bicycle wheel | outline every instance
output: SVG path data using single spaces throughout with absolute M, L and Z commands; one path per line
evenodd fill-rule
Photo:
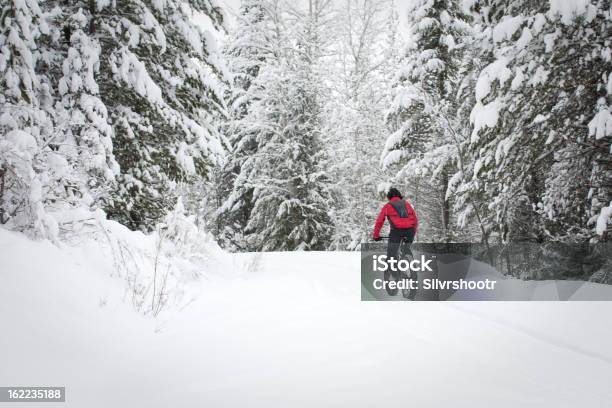
M 412 284 L 407 288 L 402 288 L 402 295 L 405 299 L 414 300 L 417 293 L 417 289 L 412 287 Z M 414 282 L 418 282 L 418 276 L 416 272 L 409 270 L 408 273 L 402 271 L 402 279 L 408 280 L 412 280 Z M 403 246 L 400 250 L 400 258 L 408 260 L 410 263 L 414 258 L 409 248 L 407 248 L 407 252 Z
M 384 282 L 387 283 L 393 280 L 394 281 L 398 281 L 392 275 L 391 271 L 388 268 L 384 273 Z M 398 288 L 392 288 L 394 289 L 389 288 L 388 284 L 386 284 L 385 287 L 388 294 L 388 295 L 392 296 L 396 296 L 398 292 Z
M 414 300 L 416 296 L 417 290 L 416 288 L 409 287 L 407 288 L 403 288 L 402 291 L 402 296 L 406 299 Z M 410 271 L 409 275 L 404 272 L 402 274 L 402 278 L 407 280 L 411 280 L 414 282 L 418 281 L 417 280 L 417 276 L 416 272 Z

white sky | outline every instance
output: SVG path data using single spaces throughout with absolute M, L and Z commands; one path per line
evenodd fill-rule
M 404 33 L 406 28 L 407 14 L 406 10 L 408 5 L 413 0 L 395 0 L 395 5 L 398 11 L 399 16 L 400 20 L 400 32 Z M 227 12 L 232 20 L 234 16 L 238 13 L 240 6 L 242 0 L 216 0 L 218 4 L 224 7 Z M 338 3 L 342 0 L 333 0 Z M 229 21 L 230 25 L 234 22 L 233 21 Z

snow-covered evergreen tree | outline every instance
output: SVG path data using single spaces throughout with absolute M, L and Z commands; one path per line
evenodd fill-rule
M 137 0 L 119 2 L 98 2 L 95 33 L 101 37 L 102 51 L 99 83 L 103 100 L 108 109 L 115 136 L 114 143 L 114 154 L 121 168 L 118 191 L 106 206 L 109 215 L 132 228 L 149 229 L 173 206 L 176 198 L 175 183 L 206 177 L 211 167 L 223 155 L 224 143 L 213 124 L 216 117 L 224 114 L 224 80 L 228 77 L 216 47 L 214 35 L 216 30 L 223 30 L 220 10 L 210 1 L 183 1 L 173 0 L 149 2 Z
M 0 71 L 3 89 L 0 96 L 2 192 L 0 221 L 19 229 L 30 229 L 40 236 L 56 236 L 59 213 L 67 209 L 104 207 L 112 217 L 133 228 L 149 229 L 173 206 L 177 195 L 176 182 L 190 183 L 204 178 L 223 154 L 225 143 L 213 124 L 225 111 L 223 96 L 228 77 L 215 36 L 224 27 L 220 8 L 208 0 L 181 1 L 177 0 L 156 1 L 132 0 L 117 2 L 102 0 L 56 1 L 12 0 L 2 4 L 0 28 Z
M 101 48 L 98 41 L 90 36 L 93 32 L 91 9 L 83 8 L 84 4 L 75 4 L 74 8 L 52 9 L 52 17 L 57 33 L 54 44 L 54 59 L 50 63 L 61 68 L 59 79 L 54 78 L 61 101 L 57 104 L 58 114 L 56 132 L 61 135 L 57 144 L 59 152 L 65 152 L 77 174 L 84 202 L 89 206 L 102 204 L 113 190 L 116 175 L 119 173 L 119 167 L 114 158 L 112 151 L 113 130 L 109 120 L 107 109 L 99 95 L 99 88 L 96 78 L 99 72 Z
M 320 80 L 314 67 L 319 55 L 316 19 L 320 10 L 315 9 L 300 16 L 295 23 L 291 38 L 295 40 L 295 48 L 288 46 L 287 37 L 280 38 L 276 36 L 273 41 L 278 52 L 261 66 L 249 89 L 252 96 L 248 112 L 240 122 L 244 133 L 253 135 L 256 146 L 242 166 L 238 177 L 245 177 L 240 182 L 253 189 L 252 198 L 253 205 L 244 232 L 245 250 L 317 250 L 326 249 L 330 242 L 333 226 L 328 212 L 331 205 L 328 180 L 322 168 L 325 153 L 321 138 L 321 111 L 319 97 Z M 275 10 L 272 15 L 275 24 L 283 24 Z
M 223 125 L 223 129 L 231 145 L 231 151 L 227 160 L 219 171 L 215 183 L 215 194 L 218 198 L 218 209 L 214 217 L 216 221 L 212 225 L 221 244 L 226 248 L 237 250 L 244 249 L 243 232 L 248 222 L 253 206 L 252 198 L 254 188 L 249 181 L 253 162 L 250 157 L 256 153 L 258 145 L 256 139 L 257 133 L 243 123 L 243 119 L 249 114 L 252 102 L 258 98 L 258 93 L 250 89 L 259 74 L 261 67 L 280 50 L 274 50 L 272 17 L 273 13 L 273 5 L 265 0 L 244 0 L 241 6 L 235 29 L 232 31 L 225 54 L 228 62 L 228 66 L 233 75 L 229 109 L 229 121 Z
M 592 233 L 585 227 L 610 200 L 609 174 L 610 168 L 605 158 L 610 152 L 609 107 L 607 91 L 611 52 L 608 33 L 610 26 L 609 2 L 565 2 L 553 0 L 547 3 L 490 1 L 479 2 L 482 19 L 490 25 L 483 31 L 483 52 L 490 56 L 491 63 L 481 71 L 475 89 L 476 102 L 471 113 L 473 128 L 470 141 L 471 163 L 471 177 L 464 179 L 462 190 L 478 197 L 486 209 L 486 225 L 503 240 L 542 239 L 588 239 Z
M 457 173 L 461 141 L 461 122 L 457 117 L 458 108 L 457 93 L 460 89 L 464 47 L 471 30 L 458 0 L 434 1 L 415 1 L 408 11 L 409 23 L 409 40 L 395 84 L 395 97 L 386 117 L 392 134 L 387 139 L 382 156 L 383 165 L 397 170 L 396 178 L 399 183 L 404 184 L 421 209 L 420 214 L 424 222 L 420 232 L 422 239 L 448 241 L 457 239 L 457 230 L 451 213 L 452 205 L 449 189 L 452 176 Z
M 320 138 L 317 100 L 312 88 L 307 63 L 299 59 L 276 67 L 268 67 L 260 76 L 266 83 L 265 97 L 254 108 L 253 118 L 261 123 L 262 131 L 258 136 L 260 145 L 257 152 L 253 157 L 253 169 L 249 182 L 254 186 L 253 197 L 254 206 L 245 230 L 248 249 L 265 250 L 325 250 L 329 244 L 333 227 L 328 213 L 331 203 L 327 176 L 321 167 L 324 151 Z
M 0 5 L 0 224 L 6 224 L 11 228 L 28 232 L 37 237 L 56 238 L 58 231 L 57 221 L 50 213 L 53 207 L 57 208 L 65 204 L 72 205 L 74 197 L 80 192 L 72 189 L 75 184 L 74 175 L 59 145 L 62 135 L 55 128 L 56 115 L 53 105 L 52 84 L 47 72 L 49 65 L 48 50 L 52 33 L 38 0 L 10 0 Z

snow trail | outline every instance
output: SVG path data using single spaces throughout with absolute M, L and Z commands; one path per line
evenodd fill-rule
M 542 407 L 606 406 L 612 396 L 611 304 L 600 302 L 530 302 L 435 303 L 427 302 L 360 302 L 359 253 L 273 253 L 237 255 L 233 263 L 237 269 L 201 282 L 189 289 L 200 296 L 183 310 L 166 310 L 157 320 L 141 316 L 121 300 L 123 283 L 109 274 L 91 254 L 27 240 L 20 235 L 0 230 L 0 245 L 5 249 L 0 260 L 0 320 L 5 324 L 0 341 L 3 362 L 0 371 L 0 384 L 67 386 L 67 407 L 305 407 L 382 406 L 389 404 L 442 407 Z

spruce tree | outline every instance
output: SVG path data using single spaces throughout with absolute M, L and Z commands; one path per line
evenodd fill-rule
M 288 49 L 285 38 L 275 37 L 275 49 L 279 51 L 261 67 L 258 75 L 251 88 L 256 96 L 252 101 L 248 114 L 242 120 L 245 130 L 255 135 L 256 149 L 245 164 L 249 170 L 245 175 L 248 184 L 253 187 L 253 207 L 244 231 L 247 250 L 322 250 L 328 248 L 333 231 L 333 225 L 329 213 L 331 202 L 329 183 L 322 166 L 326 161 L 321 136 L 320 78 L 315 67 L 320 54 L 319 19 L 321 9 L 311 7 L 308 13 L 300 15 L 291 34 L 296 43 L 296 48 Z
M 52 16 L 59 35 L 54 44 L 55 58 L 52 64 L 60 69 L 53 79 L 57 86 L 59 99 L 57 131 L 63 135 L 59 150 L 70 153 L 72 167 L 77 171 L 79 182 L 83 184 L 81 188 L 84 199 L 89 206 L 100 206 L 108 199 L 115 186 L 115 177 L 120 171 L 112 153 L 114 133 L 110 123 L 107 109 L 100 98 L 97 77 L 99 73 L 101 47 L 96 38 L 92 37 L 94 33 L 91 10 L 78 2 L 72 7 L 64 7 L 59 14 Z
M 55 130 L 56 114 L 53 104 L 53 84 L 47 73 L 50 66 L 49 49 L 52 32 L 39 1 L 10 0 L 0 5 L 0 224 L 6 224 L 9 228 L 24 231 L 36 237 L 56 239 L 58 231 L 57 221 L 49 212 L 66 204 L 70 205 L 74 196 L 71 187 L 75 184 L 72 172 L 59 146 L 63 135 Z
M 320 136 L 320 113 L 316 94 L 313 90 L 311 71 L 307 59 L 295 57 L 275 66 L 268 66 L 259 78 L 267 84 L 262 97 L 255 105 L 250 118 L 261 125 L 257 138 L 259 145 L 256 153 L 252 158 L 252 170 L 249 181 L 254 188 L 253 193 L 254 205 L 244 232 L 249 250 L 325 250 L 330 242 L 333 226 L 328 212 L 331 205 L 328 179 L 320 164 L 324 162 L 324 151 Z
M 456 97 L 461 81 L 459 74 L 462 68 L 464 47 L 471 30 L 457 0 L 416 1 L 408 11 L 410 24 L 409 41 L 394 87 L 395 98 L 387 114 L 388 125 L 392 132 L 387 139 L 383 152 L 383 166 L 395 169 L 397 180 L 408 187 L 408 191 L 419 203 L 419 208 L 423 209 L 421 216 L 426 221 L 421 233 L 427 240 L 454 240 L 457 236 L 449 191 L 450 177 L 458 171 L 461 140 L 461 123 L 457 119 L 458 105 Z
M 214 47 L 214 30 L 222 30 L 222 16 L 218 8 L 208 1 L 187 1 L 146 2 L 139 0 L 131 0 L 115 3 L 101 4 L 95 17 L 96 31 L 101 39 L 102 53 L 99 84 L 103 101 L 108 109 L 114 132 L 114 154 L 121 168 L 118 191 L 105 207 L 109 215 L 132 228 L 148 230 L 173 206 L 177 195 L 176 182 L 190 182 L 207 176 L 210 169 L 223 154 L 225 146 L 213 123 L 218 116 L 224 114 L 223 93 L 227 74 Z M 203 28 L 194 22 L 199 16 L 209 25 Z
M 610 189 L 603 180 L 610 174 L 602 157 L 609 152 L 610 138 L 592 126 L 597 116 L 608 109 L 606 90 L 610 47 L 607 34 L 610 22 L 609 2 L 602 1 L 573 8 L 560 7 L 556 2 L 547 3 L 488 1 L 481 5 L 482 20 L 488 22 L 490 29 L 483 31 L 483 52 L 490 56 L 491 63 L 480 72 L 475 90 L 476 102 L 470 115 L 473 126 L 470 142 L 472 169 L 470 178 L 465 178 L 462 190 L 477 196 L 487 206 L 486 221 L 488 228 L 505 241 L 554 239 L 571 240 L 589 239 L 593 232 L 587 229 L 587 224 L 610 199 Z
M 218 198 L 218 209 L 214 215 L 215 221 L 212 225 L 221 244 L 227 249 L 238 250 L 245 248 L 243 233 L 249 219 L 253 206 L 253 187 L 249 182 L 252 165 L 251 157 L 257 152 L 258 144 L 256 140 L 257 133 L 243 122 L 250 112 L 252 103 L 258 99 L 258 93 L 251 87 L 257 78 L 262 66 L 273 57 L 272 27 L 268 2 L 261 0 L 249 0 L 242 3 L 236 26 L 232 32 L 225 53 L 233 77 L 228 114 L 228 121 L 221 126 L 231 145 L 231 150 L 215 181 L 215 194 Z

